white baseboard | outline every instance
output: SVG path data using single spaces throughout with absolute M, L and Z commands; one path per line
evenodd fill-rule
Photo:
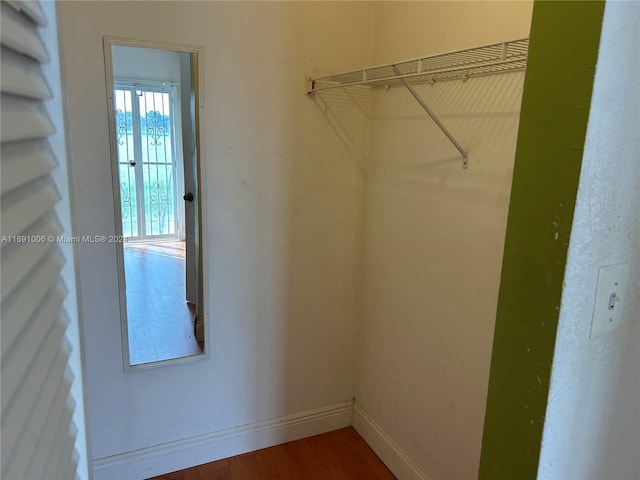
M 93 461 L 93 480 L 138 480 L 210 462 L 224 458 L 350 426 L 352 424 L 353 402 L 347 401 L 342 403 L 293 415 L 215 432 L 99 459 Z
M 356 401 L 353 407 L 353 427 L 399 480 L 428 480 L 428 478 L 418 467 L 381 428 Z

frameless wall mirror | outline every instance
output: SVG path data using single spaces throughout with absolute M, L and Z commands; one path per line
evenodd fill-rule
M 116 231 L 121 241 L 117 245 L 120 297 L 120 310 L 125 368 L 134 367 L 192 358 L 205 352 L 205 330 L 201 263 L 202 253 L 201 230 L 199 113 L 202 103 L 198 89 L 201 72 L 201 48 L 135 41 L 106 37 L 104 43 L 108 98 Z

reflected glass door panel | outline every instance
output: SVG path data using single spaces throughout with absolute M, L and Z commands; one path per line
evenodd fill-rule
M 138 224 L 138 201 L 136 183 L 136 157 L 134 147 L 132 90 L 115 89 L 114 94 L 116 121 L 116 144 L 119 168 L 122 231 L 124 236 L 133 239 L 139 239 Z
M 153 238 L 176 238 L 176 211 L 177 203 L 175 153 L 175 135 L 173 115 L 172 92 L 170 88 L 136 85 L 130 87 L 118 86 L 114 89 L 117 130 L 117 145 L 120 180 L 120 199 L 121 197 L 123 235 L 132 240 L 143 240 Z
M 136 87 L 136 96 L 139 102 L 139 112 L 140 116 L 143 190 L 145 219 L 144 237 L 175 236 L 175 222 L 176 198 L 174 186 L 175 182 L 175 170 L 173 162 L 173 137 L 171 125 L 173 120 L 169 91 L 155 89 L 153 90 Z

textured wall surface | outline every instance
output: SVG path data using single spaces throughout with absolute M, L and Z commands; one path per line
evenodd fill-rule
M 640 124 L 640 92 L 637 81 L 640 71 L 640 3 L 609 1 L 606 6 L 579 188 L 570 244 L 555 352 L 538 478 L 542 480 L 566 480 L 631 479 L 640 478 L 640 320 L 640 139 L 637 129 Z M 620 330 L 608 336 L 589 340 L 599 266 L 630 262 L 631 267 L 623 321 Z

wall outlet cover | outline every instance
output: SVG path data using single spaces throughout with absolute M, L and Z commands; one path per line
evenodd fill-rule
M 621 326 L 623 322 L 623 313 L 625 305 L 628 303 L 627 292 L 627 288 L 630 266 L 629 262 L 614 265 L 604 266 L 599 269 L 592 323 L 590 338 L 593 339 L 608 335 L 618 330 Z

